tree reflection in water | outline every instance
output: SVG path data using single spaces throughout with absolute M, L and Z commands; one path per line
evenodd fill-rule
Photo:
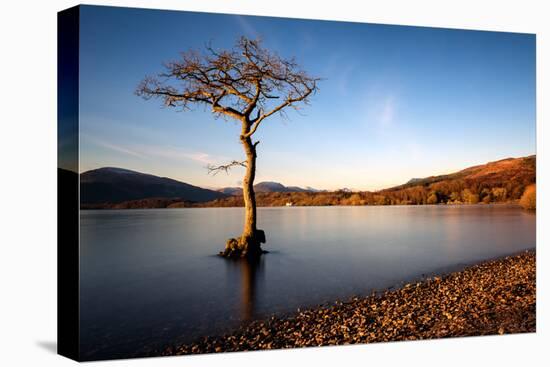
M 240 259 L 226 262 L 228 266 L 233 274 L 240 274 L 240 308 L 241 320 L 245 322 L 253 320 L 256 315 L 256 309 L 260 288 L 259 284 L 262 280 L 264 275 L 264 257 L 259 257 L 254 259 Z

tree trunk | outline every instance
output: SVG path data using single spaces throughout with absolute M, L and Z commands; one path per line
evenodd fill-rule
M 244 138 L 242 142 L 247 158 L 247 163 L 246 172 L 243 181 L 243 196 L 245 207 L 245 218 L 242 236 L 243 243 L 248 238 L 254 237 L 256 232 L 256 225 L 257 221 L 256 214 L 256 204 L 254 188 L 254 184 L 256 165 L 256 154 L 255 147 L 252 143 L 250 138 Z
M 254 183 L 256 167 L 256 148 L 257 142 L 253 144 L 250 137 L 246 137 L 241 135 L 241 142 L 244 148 L 247 159 L 246 162 L 246 172 L 243 181 L 243 197 L 245 208 L 245 215 L 243 233 L 239 239 L 232 238 L 227 241 L 225 250 L 219 254 L 226 257 L 256 257 L 264 252 L 261 248 L 261 243 L 265 243 L 265 232 L 257 229 L 257 222 L 256 201 L 254 189 Z M 243 122 L 243 131 L 245 134 L 250 126 Z

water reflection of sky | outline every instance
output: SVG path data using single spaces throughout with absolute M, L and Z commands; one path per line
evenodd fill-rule
M 227 238 L 238 234 L 242 228 L 242 208 L 104 211 L 86 211 L 81 213 L 81 302 L 82 350 L 87 357 L 115 357 L 159 347 L 170 342 L 186 341 L 202 336 L 231 330 L 244 322 L 278 313 L 292 311 L 398 284 L 403 281 L 446 268 L 504 255 L 535 246 L 535 216 L 516 208 L 496 206 L 432 206 L 259 208 L 259 227 L 266 231 L 268 254 L 254 264 L 224 260 L 214 255 L 221 249 Z

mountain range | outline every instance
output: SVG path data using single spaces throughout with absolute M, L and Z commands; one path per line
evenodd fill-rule
M 84 172 L 80 176 L 80 201 L 85 204 L 118 203 L 128 201 L 155 198 L 177 198 L 183 201 L 204 202 L 227 197 L 224 193 L 199 187 L 172 179 L 115 167 L 105 167 Z
M 295 186 L 286 186 L 280 183 L 276 182 L 269 181 L 265 181 L 254 185 L 254 191 L 257 193 L 264 193 L 277 192 L 281 193 L 292 192 L 324 192 L 327 190 L 321 190 L 310 187 L 303 188 Z M 242 195 L 242 188 L 238 187 L 227 187 L 216 190 L 228 195 L 238 196 Z
M 259 182 L 255 187 L 258 206 L 274 206 L 285 205 L 290 202 L 294 205 L 355 205 L 361 203 L 368 205 L 445 203 L 478 202 L 498 202 L 518 200 L 525 188 L 530 184 L 536 182 L 536 155 L 518 158 L 508 158 L 471 167 L 449 174 L 412 179 L 402 185 L 373 192 L 344 189 L 335 191 L 319 190 L 309 187 L 286 186 L 277 182 Z M 80 194 L 82 208 L 149 208 L 203 206 L 243 206 L 242 187 L 227 187 L 215 190 L 207 189 L 171 179 L 114 167 L 103 167 L 80 174 L 81 190 Z
M 450 183 L 459 180 L 470 182 L 477 182 L 486 186 L 493 186 L 497 185 L 504 186 L 513 182 L 518 182 L 522 181 L 526 183 L 534 182 L 536 174 L 536 155 L 517 158 L 507 158 L 470 167 L 464 169 L 453 173 L 422 178 L 414 178 L 410 180 L 405 184 L 386 189 L 381 191 L 395 191 L 420 186 L 428 186 L 440 183 Z
M 84 172 L 80 176 L 81 203 L 88 204 L 115 204 L 132 201 L 140 201 L 136 205 L 147 203 L 151 205 L 158 205 L 159 199 L 162 203 L 166 199 L 176 199 L 180 201 L 200 203 L 229 197 L 242 195 L 242 188 L 236 187 L 228 187 L 216 190 L 210 190 L 172 179 L 115 167 L 104 167 Z M 262 193 L 277 192 L 319 192 L 323 191 L 310 188 L 302 188 L 294 186 L 286 186 L 277 182 L 260 182 L 254 186 L 256 192 Z

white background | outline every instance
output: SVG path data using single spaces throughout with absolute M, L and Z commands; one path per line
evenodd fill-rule
M 0 366 L 64 366 L 76 363 L 55 354 L 56 330 L 56 12 L 78 3 L 71 1 L 4 1 L 1 11 L 0 102 L 0 249 Z M 232 13 L 414 25 L 537 33 L 537 161 L 538 201 L 537 250 L 538 267 L 537 334 L 496 337 L 477 337 L 431 341 L 390 343 L 342 347 L 313 348 L 300 350 L 240 353 L 100 362 L 104 366 L 205 366 L 222 364 L 226 366 L 337 365 L 380 365 L 465 366 L 476 365 L 499 366 L 528 366 L 548 363 L 549 325 L 548 229 L 548 188 L 547 158 L 548 128 L 544 126 L 548 119 L 550 53 L 549 10 L 544 8 L 546 1 L 471 1 L 413 0 L 372 2 L 344 0 L 330 2 L 297 0 L 245 1 L 184 0 L 174 1 L 92 1 L 87 3 Z

